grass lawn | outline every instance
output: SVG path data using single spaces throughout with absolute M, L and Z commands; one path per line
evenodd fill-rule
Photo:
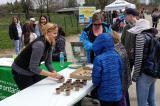
M 0 49 L 6 49 L 13 48 L 13 45 L 12 40 L 10 40 L 8 33 L 8 26 L 0 26 Z
M 77 20 L 75 16 L 74 15 L 58 14 L 52 14 L 54 13 L 50 14 L 51 23 L 52 22 L 53 22 L 63 27 L 64 31 L 65 31 L 67 36 L 79 33 L 81 32 L 82 27 L 77 24 Z M 8 14 L 7 14 L 0 16 L 0 49 L 6 49 L 13 48 L 13 44 L 9 37 L 8 33 L 8 29 L 10 22 L 11 24 L 12 19 L 12 15 Z M 21 16 L 20 19 L 22 23 L 26 23 L 24 22 L 26 21 L 24 15 L 19 15 Z M 37 19 L 35 20 L 39 20 L 39 16 L 41 15 L 36 14 L 32 15 Z

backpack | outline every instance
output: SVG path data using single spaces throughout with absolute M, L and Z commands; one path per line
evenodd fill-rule
M 144 46 L 143 59 L 142 68 L 142 72 L 146 74 L 155 78 L 160 78 L 160 38 L 152 35 L 153 34 L 148 33 L 144 33 L 145 35 L 145 41 Z

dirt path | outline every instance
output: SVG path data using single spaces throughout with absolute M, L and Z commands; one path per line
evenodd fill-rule
M 74 42 L 79 41 L 79 34 L 75 35 L 67 36 L 66 39 L 66 50 L 69 61 L 70 59 L 71 61 L 72 55 L 70 42 Z M 15 51 L 12 47 L 12 49 L 7 49 L 1 50 L 0 48 L 0 57 L 8 57 L 9 55 L 9 57 L 15 54 Z

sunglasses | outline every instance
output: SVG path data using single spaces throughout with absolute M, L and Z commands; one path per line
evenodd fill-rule
M 98 23 L 100 24 L 93 24 L 93 26 L 97 27 L 102 25 L 102 23 Z

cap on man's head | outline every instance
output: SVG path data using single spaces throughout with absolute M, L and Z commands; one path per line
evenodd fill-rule
M 35 21 L 35 18 L 30 18 L 30 21 Z
M 139 16 L 139 12 L 135 9 L 131 8 L 127 8 L 125 11 L 127 16 L 128 15 Z

